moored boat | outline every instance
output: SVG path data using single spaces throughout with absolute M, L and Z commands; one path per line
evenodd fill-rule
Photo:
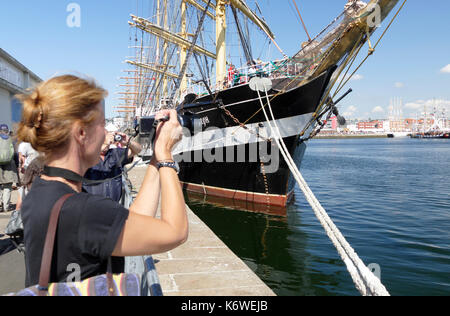
M 137 60 L 127 62 L 136 68 L 130 72 L 135 80 L 136 92 L 129 92 L 133 116 L 147 116 L 162 108 L 177 108 L 180 114 L 196 117 L 203 125 L 199 131 L 188 131 L 183 140 L 175 149 L 174 157 L 180 163 L 180 179 L 185 190 L 207 195 L 255 203 L 285 207 L 293 197 L 294 182 L 288 169 L 275 144 L 271 126 L 275 123 L 279 127 L 281 136 L 297 165 L 301 164 L 308 140 L 320 131 L 322 119 L 338 112 L 334 100 L 351 76 L 346 76 L 363 46 L 369 41 L 369 55 L 374 51 L 369 39 L 399 0 L 372 0 L 368 4 L 357 0 L 348 1 L 343 12 L 319 34 L 301 45 L 302 49 L 291 57 L 286 56 L 274 40 L 274 35 L 264 19 L 251 10 L 245 1 L 237 0 L 198 1 L 190 0 L 156 0 L 154 19 L 150 20 L 133 16 L 130 25 L 143 31 L 151 37 L 148 47 L 155 47 L 155 53 L 151 54 L 149 49 L 144 49 L 144 39 L 138 47 Z M 250 22 L 270 40 L 285 57 L 265 63 L 254 59 L 250 43 L 252 37 L 247 31 Z M 245 65 L 238 70 L 227 57 L 226 48 L 227 20 L 232 15 L 246 61 Z M 202 33 L 210 19 L 214 21 L 216 36 L 214 44 L 215 50 L 207 49 Z M 195 26 L 189 31 L 187 20 L 189 9 L 194 11 Z M 216 80 L 210 76 L 212 66 L 211 59 L 215 64 Z M 189 67 L 198 69 L 197 75 L 186 73 Z M 265 115 L 265 110 L 270 111 L 271 117 Z

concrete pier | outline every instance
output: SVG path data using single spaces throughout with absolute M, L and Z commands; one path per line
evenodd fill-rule
M 185 244 L 167 253 L 153 255 L 163 291 L 165 296 L 275 296 L 274 292 L 258 278 L 254 272 L 239 258 L 187 207 L 189 222 L 189 238 Z M 15 252 L 0 257 L 0 295 L 23 288 L 24 280 L 24 272 L 23 255 Z M 137 192 L 145 174 L 145 167 L 137 167 L 130 172 L 129 177 Z M 1 213 L 0 218 L 0 235 L 3 231 L 9 219 L 9 214 Z M 13 196 L 13 204 L 16 197 L 17 191 Z
M 15 250 L 4 255 L 0 256 L 0 295 L 16 291 L 24 288 L 25 282 L 25 264 L 24 255 Z M 10 218 L 11 212 L 7 213 L 0 213 L 0 248 L 3 249 L 9 245 L 10 243 L 7 236 L 3 235 Z M 13 191 L 12 196 L 12 203 L 15 205 L 17 201 L 17 191 Z
M 189 216 L 190 233 L 188 241 L 182 246 L 164 254 L 154 256 L 162 288 L 166 296 L 274 296 L 273 291 L 264 284 L 218 237 L 189 209 Z
M 156 266 L 163 291 L 165 296 L 275 296 L 274 292 L 258 278 L 254 272 L 223 243 L 206 224 L 201 221 L 187 206 L 189 222 L 189 238 L 185 244 L 169 252 L 153 256 L 156 262 Z M 129 175 L 132 185 L 141 185 L 145 172 L 145 167 L 140 167 L 131 171 Z M 135 190 L 140 189 L 135 186 Z

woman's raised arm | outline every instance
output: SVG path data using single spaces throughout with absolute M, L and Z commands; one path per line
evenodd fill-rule
M 159 112 L 156 117 L 158 119 L 164 116 L 170 116 L 170 121 L 161 123 L 158 127 L 155 143 L 154 158 L 149 166 L 138 196 L 130 208 L 130 214 L 113 253 L 114 256 L 125 256 L 146 255 L 168 251 L 183 243 L 188 237 L 188 222 L 183 194 L 177 173 L 174 169 L 168 167 L 156 168 L 156 162 L 172 160 L 172 148 L 181 138 L 181 127 L 178 121 L 176 110 Z M 161 197 L 161 219 L 154 218 L 157 209 L 160 195 Z

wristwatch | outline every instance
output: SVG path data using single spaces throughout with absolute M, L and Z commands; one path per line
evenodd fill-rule
M 157 166 L 158 170 L 161 168 L 166 167 L 174 169 L 177 173 L 178 174 L 180 170 L 178 163 L 174 161 L 160 161 L 162 162 L 158 162 L 156 166 Z

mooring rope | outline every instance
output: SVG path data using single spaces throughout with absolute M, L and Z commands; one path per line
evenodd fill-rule
M 265 109 L 259 90 L 256 90 L 258 94 L 262 109 L 275 141 L 289 168 L 308 202 L 311 206 L 316 216 L 344 262 L 351 276 L 358 291 L 365 296 L 388 296 L 390 295 L 382 283 L 369 269 L 358 256 L 328 215 L 326 211 L 322 206 L 311 190 L 295 164 L 284 142 L 277 124 L 274 117 L 271 106 L 266 87 L 265 92 L 267 101 L 267 105 L 271 115 L 272 123 L 270 120 Z

